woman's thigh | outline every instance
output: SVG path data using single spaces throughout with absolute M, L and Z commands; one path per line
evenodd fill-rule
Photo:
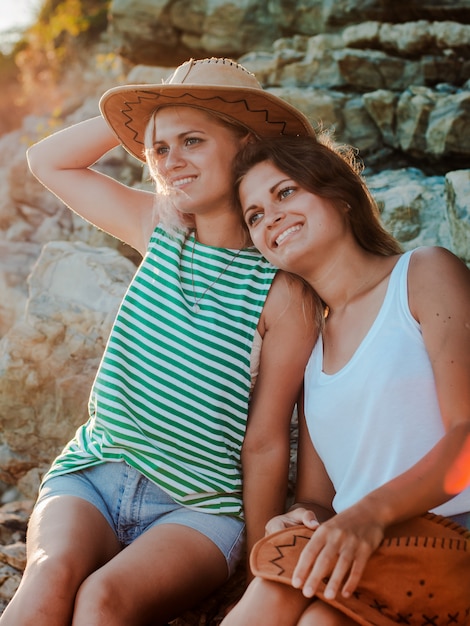
M 72 559 L 75 565 L 75 570 L 80 569 L 76 566 L 82 564 L 84 571 L 88 572 L 100 566 L 115 555 L 120 549 L 120 545 L 112 529 L 107 521 L 96 507 L 84 499 L 71 495 L 56 495 L 42 501 L 35 506 L 28 525 L 27 540 L 27 557 L 28 563 L 36 560 L 40 562 L 53 559 Z
M 98 626 L 103 623 L 163 624 L 193 606 L 220 586 L 227 580 L 228 571 L 226 558 L 213 541 L 197 530 L 178 524 L 161 524 L 151 528 L 124 549 L 110 561 L 87 579 L 78 592 L 74 615 L 73 626 Z
M 108 523 L 97 509 L 87 501 L 73 496 L 55 496 L 41 502 L 34 510 L 29 523 L 27 537 L 27 565 L 18 590 L 0 619 L 2 626 L 15 626 L 33 623 L 37 626 L 60 626 L 70 623 L 77 591 L 83 581 L 87 576 L 114 556 L 120 548 L 115 536 Z

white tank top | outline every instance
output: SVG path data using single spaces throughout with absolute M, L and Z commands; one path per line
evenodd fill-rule
M 427 354 L 419 325 L 410 313 L 407 291 L 407 275 L 411 252 L 407 252 L 397 262 L 391 274 L 386 294 L 380 310 L 368 333 L 348 363 L 337 373 L 329 375 L 322 372 L 323 348 L 321 337 L 314 348 L 305 372 L 305 408 L 307 424 L 312 441 L 323 462 L 336 490 L 333 506 L 339 512 L 352 505 L 371 491 L 410 468 L 430 450 L 445 433 L 438 404 L 430 360 Z M 453 515 L 470 510 L 470 487 L 433 511 L 443 515 Z

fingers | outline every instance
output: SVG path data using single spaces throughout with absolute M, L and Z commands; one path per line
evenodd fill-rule
M 312 511 L 308 510 L 304 510 L 304 511 L 301 517 L 301 523 L 308 527 L 309 528 L 314 529 L 318 527 L 320 525 L 315 515 Z
M 349 576 L 346 581 L 343 587 L 342 591 L 342 595 L 349 598 L 356 589 L 363 574 L 369 557 L 369 555 L 363 555 L 359 557 L 353 562 Z
M 329 579 L 323 592 L 326 599 L 334 599 L 340 592 L 344 597 L 348 597 L 354 592 L 361 577 L 368 559 L 371 553 L 370 547 L 365 544 L 360 544 L 351 537 L 346 537 L 341 532 L 325 534 L 317 531 L 303 550 L 293 574 L 292 585 L 296 588 L 301 589 L 304 596 L 310 598 L 314 596 L 323 580 Z
M 266 524 L 265 531 L 266 535 L 268 535 L 284 529 L 292 525 L 293 524 L 286 515 L 282 515 L 276 517 L 272 519 Z
M 316 528 L 319 524 L 313 512 L 303 508 L 298 508 L 286 514 L 277 516 L 271 519 L 266 525 L 265 530 L 267 535 L 295 525 L 303 524 L 309 528 Z
M 330 599 L 334 599 L 339 592 L 346 576 L 351 568 L 351 564 L 349 556 L 341 555 L 337 560 L 324 591 L 325 598 Z M 304 596 L 307 592 L 308 597 L 312 597 L 317 589 L 322 579 L 323 578 L 318 578 L 311 581 L 309 576 L 303 590 Z

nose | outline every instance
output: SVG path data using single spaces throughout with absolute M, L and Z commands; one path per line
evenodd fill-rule
M 285 213 L 277 208 L 271 208 L 270 212 L 265 217 L 267 224 L 267 228 L 271 229 L 279 224 L 285 217 Z
M 175 147 L 170 147 L 167 153 L 165 160 L 164 165 L 167 170 L 172 170 L 179 167 L 182 167 L 185 163 L 181 149 L 177 146 L 173 146 Z

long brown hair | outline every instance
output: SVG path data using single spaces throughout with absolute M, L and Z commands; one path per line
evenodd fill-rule
M 336 206 L 341 207 L 347 206 L 349 210 L 346 215 L 358 244 L 367 251 L 383 256 L 389 256 L 401 253 L 402 249 L 399 243 L 382 225 L 378 208 L 361 175 L 361 166 L 352 147 L 335 145 L 327 134 L 323 133 L 318 138 L 308 137 L 280 137 L 264 139 L 248 144 L 237 156 L 234 163 L 235 191 L 238 199 L 238 188 L 243 177 L 254 165 L 267 160 L 306 190 L 330 201 Z

